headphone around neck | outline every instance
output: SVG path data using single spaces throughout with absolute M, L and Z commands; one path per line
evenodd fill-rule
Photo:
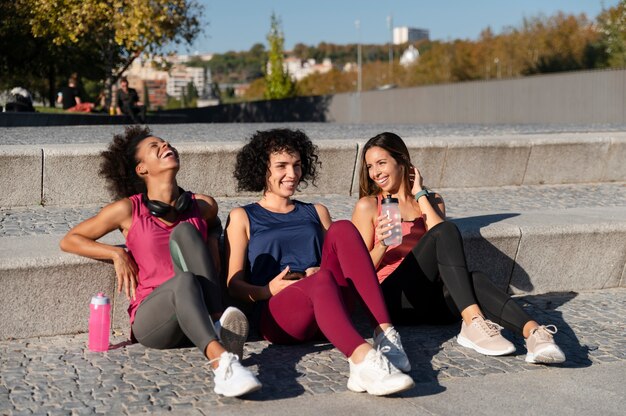
M 189 209 L 192 204 L 192 198 L 191 193 L 186 191 L 180 187 L 178 187 L 180 194 L 173 206 L 157 200 L 150 200 L 147 195 L 147 193 L 142 193 L 142 201 L 152 216 L 159 217 L 163 217 L 172 212 L 179 214 L 183 213 Z

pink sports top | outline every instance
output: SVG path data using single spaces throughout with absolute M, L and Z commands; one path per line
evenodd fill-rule
M 402 243 L 398 245 L 389 247 L 383 257 L 377 268 L 377 274 L 379 282 L 382 283 L 397 268 L 407 255 L 419 241 L 426 232 L 426 226 L 423 218 L 419 217 L 412 221 L 402 221 Z M 377 216 L 380 216 L 382 211 L 382 195 L 377 195 Z M 379 241 L 374 234 L 374 245 Z M 377 223 L 373 224 L 376 228 Z
M 205 242 L 207 238 L 207 223 L 202 217 L 194 194 L 192 194 L 193 202 L 191 208 L 186 212 L 180 215 L 176 222 L 171 225 L 166 224 L 149 213 L 148 209 L 142 202 L 142 194 L 137 194 L 130 197 L 132 204 L 132 223 L 126 238 L 126 245 L 129 252 L 134 259 L 138 267 L 138 282 L 136 290 L 136 299 L 132 300 L 128 309 L 131 324 L 133 323 L 136 311 L 141 302 L 157 287 L 174 276 L 173 266 L 169 249 L 169 237 L 174 227 L 182 222 L 188 222 L 194 225 L 200 232 Z

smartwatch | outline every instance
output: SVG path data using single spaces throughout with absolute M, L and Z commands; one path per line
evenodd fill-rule
M 415 199 L 416 201 L 419 200 L 420 197 L 424 196 L 428 196 L 430 194 L 428 190 L 426 189 L 422 189 L 422 190 L 417 193 L 416 192 Z

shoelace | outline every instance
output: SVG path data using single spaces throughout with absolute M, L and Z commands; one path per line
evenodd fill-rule
M 227 366 L 224 373 L 224 379 L 228 379 L 233 375 L 232 364 L 235 362 L 239 361 L 239 357 L 235 354 L 229 353 L 223 359 L 229 360 L 224 364 Z M 222 356 L 209 360 L 209 364 L 210 364 L 219 360 L 221 365 Z
M 394 347 L 399 350 L 403 349 L 401 344 L 400 337 L 397 331 L 390 331 L 389 334 L 385 334 L 381 342 L 381 345 L 385 344 L 386 345 L 390 347 Z
M 490 337 L 496 336 L 500 334 L 500 331 L 504 328 L 490 320 L 484 319 L 475 319 L 474 322 L 478 322 L 479 325 L 482 330 Z
M 384 355 L 384 354 L 389 352 L 392 349 L 388 346 L 380 346 L 375 350 L 374 361 L 375 366 L 390 374 L 391 371 L 390 363 L 388 360 Z
M 556 334 L 558 331 L 557 327 L 554 325 L 548 325 L 546 326 L 540 326 L 533 331 L 533 335 L 535 335 L 542 341 L 549 341 L 552 339 L 552 335 Z

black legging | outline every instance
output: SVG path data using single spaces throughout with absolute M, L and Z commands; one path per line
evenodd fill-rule
M 170 249 L 174 255 L 183 260 L 173 261 L 175 275 L 157 288 L 142 302 L 137 310 L 132 328 L 133 335 L 144 346 L 160 349 L 195 346 L 204 353 L 207 345 L 217 338 L 210 314 L 223 311 L 220 283 L 211 257 L 205 244 L 196 228 L 188 223 L 180 223 L 172 232 L 170 238 Z M 182 269 L 177 263 L 183 264 Z
M 455 224 L 445 221 L 431 229 L 425 234 L 392 274 L 387 277 L 381 285 L 386 302 L 393 322 L 400 324 L 429 323 L 434 324 L 451 323 L 459 320 L 461 311 L 473 304 L 477 304 L 487 318 L 521 335 L 524 325 L 532 319 L 511 297 L 496 287 L 487 276 L 479 272 L 468 272 L 461 235 Z M 403 309 L 401 299 L 403 292 L 413 309 Z

